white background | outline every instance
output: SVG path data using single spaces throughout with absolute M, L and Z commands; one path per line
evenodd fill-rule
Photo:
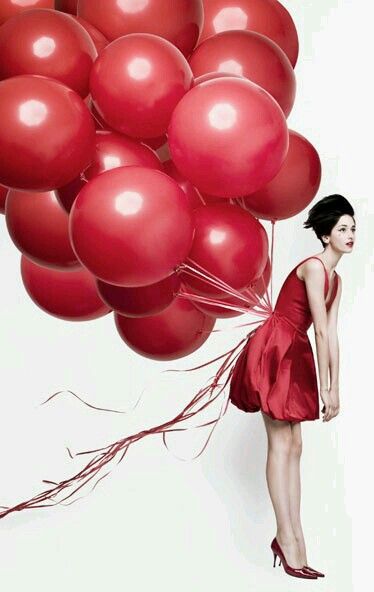
M 372 465 L 372 325 L 371 320 L 373 249 L 372 164 L 372 98 L 369 85 L 372 69 L 372 21 L 367 0 L 288 0 L 283 2 L 294 18 L 300 38 L 300 53 L 296 71 L 298 87 L 295 106 L 289 118 L 289 127 L 305 135 L 319 151 L 323 167 L 322 186 L 313 202 L 330 193 L 343 193 L 352 203 L 356 212 L 357 240 L 352 253 L 341 259 L 337 268 L 344 285 L 339 316 L 341 412 L 337 418 L 323 425 L 322 420 L 302 424 L 304 447 L 302 459 L 302 514 L 309 564 L 326 573 L 326 578 L 311 582 L 288 577 L 280 566 L 273 570 L 273 557 L 269 545 L 275 533 L 275 522 L 265 480 L 266 435 L 260 414 L 244 414 L 231 405 L 202 456 L 191 462 L 182 462 L 166 451 L 160 436 L 150 436 L 132 446 L 123 461 L 89 496 L 66 508 L 61 506 L 13 514 L 0 521 L 0 587 L 7 592 L 83 590 L 87 591 L 156 590 L 185 592 L 189 591 L 224 590 L 267 592 L 297 589 L 350 592 L 364 589 L 371 571 L 372 491 L 370 484 Z M 0 220 L 1 316 L 1 360 L 0 505 L 13 505 L 42 491 L 42 479 L 58 480 L 72 476 L 89 457 L 69 458 L 65 446 L 76 452 L 101 446 L 174 417 L 214 371 L 160 374 L 164 368 L 190 368 L 232 347 L 246 331 L 229 328 L 243 321 L 243 317 L 216 323 L 224 331 L 214 334 L 194 356 L 172 362 L 153 362 L 130 351 L 115 330 L 112 315 L 86 323 L 64 322 L 42 312 L 28 297 L 22 285 L 19 267 L 20 255 L 8 236 L 3 216 Z M 275 225 L 274 302 L 284 278 L 298 261 L 321 250 L 313 232 L 302 229 L 306 212 Z M 124 409 L 132 406 L 146 384 L 143 400 L 130 416 L 91 411 L 68 393 L 41 408 L 38 404 L 57 390 L 70 389 L 97 406 Z M 190 457 L 197 453 L 208 432 L 197 430 L 168 438 L 168 443 L 176 455 Z

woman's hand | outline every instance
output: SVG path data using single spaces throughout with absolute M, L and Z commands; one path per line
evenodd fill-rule
M 322 411 L 324 415 L 323 420 L 325 422 L 330 420 L 334 417 L 339 413 L 340 406 L 339 397 L 339 387 L 330 387 L 330 389 L 321 389 L 321 398 L 324 404 Z

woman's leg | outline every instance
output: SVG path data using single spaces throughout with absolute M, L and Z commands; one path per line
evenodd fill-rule
M 291 519 L 289 484 L 289 470 L 292 442 L 291 422 L 274 420 L 261 411 L 264 420 L 268 439 L 268 451 L 266 469 L 266 475 L 267 483 L 276 518 L 277 527 L 276 538 L 283 551 L 287 561 L 290 566 L 296 568 L 301 568 L 304 564 L 300 561 L 298 544 L 293 529 Z
M 289 485 L 290 507 L 290 511 L 292 527 L 298 543 L 300 559 L 303 563 L 303 565 L 307 565 L 306 549 L 301 522 L 300 513 L 301 491 L 300 468 L 300 462 L 302 450 L 302 445 L 301 426 L 300 422 L 291 423 L 292 440 L 289 467 Z

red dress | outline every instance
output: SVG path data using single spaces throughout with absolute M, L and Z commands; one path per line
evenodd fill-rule
M 319 395 L 315 363 L 312 349 L 307 333 L 312 321 L 305 284 L 296 274 L 297 269 L 306 259 L 315 258 L 322 262 L 325 272 L 325 299 L 329 291 L 329 280 L 327 271 L 321 259 L 313 256 L 303 260 L 288 274 L 279 293 L 274 310 L 266 320 L 250 336 L 235 364 L 230 383 L 229 398 L 234 405 L 245 412 L 255 412 L 261 410 L 274 419 L 293 421 L 315 420 L 319 418 Z M 325 306 L 328 311 L 336 295 L 338 283 L 337 273 L 335 272 L 333 288 L 329 301 Z

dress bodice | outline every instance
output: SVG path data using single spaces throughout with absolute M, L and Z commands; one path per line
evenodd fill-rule
M 312 322 L 312 317 L 308 300 L 305 282 L 298 277 L 296 271 L 301 264 L 310 258 L 314 258 L 319 260 L 323 266 L 325 273 L 325 299 L 329 291 L 329 279 L 327 270 L 322 260 L 319 257 L 313 256 L 305 259 L 296 265 L 286 278 L 280 290 L 275 306 L 274 311 L 288 318 L 290 322 L 302 331 L 306 331 L 310 326 Z M 326 310 L 329 310 L 336 295 L 338 283 L 338 274 L 334 272 L 332 291 L 329 300 L 326 304 Z

